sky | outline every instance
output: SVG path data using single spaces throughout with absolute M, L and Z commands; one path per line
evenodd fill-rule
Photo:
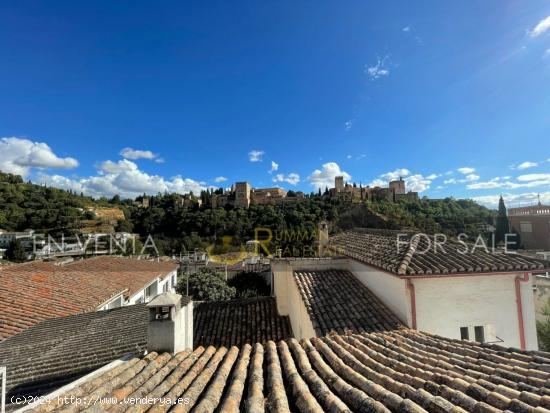
M 248 180 L 255 188 L 276 186 L 309 192 L 332 185 L 336 174 L 361 185 L 382 185 L 402 175 L 409 189 L 431 198 L 470 198 L 494 208 L 501 193 L 509 206 L 534 204 L 539 193 L 542 201 L 550 205 L 550 0 L 392 1 L 282 1 L 145 2 L 137 1 L 2 1 L 0 5 L 0 170 L 20 174 L 26 179 L 93 195 L 134 197 L 143 193 L 199 191 L 209 187 L 228 187 L 234 182 Z

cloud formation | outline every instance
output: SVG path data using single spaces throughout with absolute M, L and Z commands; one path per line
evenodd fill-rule
M 533 162 L 525 161 L 517 166 L 517 169 L 522 170 L 528 169 L 531 168 L 538 166 L 538 164 L 537 162 Z
M 541 35 L 550 29 L 550 16 L 547 16 L 547 17 L 538 22 L 538 23 L 530 32 L 530 36 L 534 38 L 539 36 Z
M 467 185 L 468 189 L 476 190 L 491 189 L 507 189 L 530 188 L 545 186 L 550 186 L 550 173 L 538 173 L 536 174 L 528 174 L 517 176 L 516 181 L 512 181 L 510 176 L 502 177 L 496 177 L 488 181 L 478 182 Z
M 261 162 L 262 160 L 262 158 L 265 153 L 264 151 L 260 150 L 251 150 L 248 154 L 250 163 L 251 162 Z
M 0 170 L 11 173 L 18 174 L 24 177 L 30 172 L 31 168 L 47 168 L 70 169 L 77 167 L 79 164 L 76 159 L 69 157 L 62 158 L 57 156 L 47 144 L 42 142 L 34 142 L 25 138 L 11 137 L 5 137 L 0 139 Z
M 406 187 L 408 191 L 421 192 L 428 190 L 433 180 L 437 178 L 438 174 L 431 174 L 425 177 L 421 174 L 412 174 L 411 171 L 405 168 L 399 168 L 383 174 L 369 184 L 371 186 L 387 187 L 390 181 L 397 180 L 401 178 L 405 181 Z
M 173 192 L 183 194 L 191 192 L 197 193 L 206 188 L 206 184 L 187 178 L 183 178 L 179 175 L 169 179 L 156 175 L 151 175 L 141 171 L 135 163 L 126 159 L 116 162 L 108 160 L 97 164 L 98 175 L 81 178 L 70 178 L 58 175 L 52 175 L 41 173 L 38 178 L 39 183 L 84 193 L 94 197 L 111 197 L 117 194 L 124 198 L 134 198 L 144 193 L 149 194 L 155 194 L 161 192 Z
M 292 185 L 297 185 L 300 181 L 300 175 L 296 173 L 289 173 L 288 175 L 280 174 L 275 175 L 272 180 L 274 181 L 272 182 L 284 182 L 288 183 Z
M 344 181 L 348 181 L 351 179 L 351 175 L 344 171 L 340 169 L 340 167 L 337 163 L 333 162 L 330 162 L 323 164 L 321 169 L 316 169 L 309 175 L 307 179 L 309 183 L 317 189 L 321 188 L 330 187 L 328 188 L 334 187 L 334 181 L 336 176 L 344 176 Z
M 222 183 L 227 181 L 227 178 L 223 176 L 219 176 L 214 179 L 214 182 L 218 183 Z
M 390 72 L 386 65 L 386 62 L 388 57 L 387 55 L 382 58 L 378 58 L 376 64 L 371 66 L 365 66 L 365 72 L 371 80 L 376 80 L 382 77 L 389 76 Z
M 520 206 L 533 205 L 537 203 L 540 194 L 540 201 L 544 204 L 550 204 L 550 192 L 544 192 L 540 193 L 534 192 L 515 194 L 507 193 L 501 194 L 504 200 L 507 208 Z M 491 195 L 472 197 L 473 200 L 489 208 L 496 209 L 498 205 L 500 194 L 498 195 Z
M 469 167 L 460 167 L 462 168 L 457 168 L 457 171 L 465 175 L 474 173 L 475 172 L 475 168 Z
M 161 163 L 164 161 L 159 156 L 151 151 L 147 150 L 139 150 L 128 147 L 121 149 L 120 155 L 126 159 L 134 160 L 141 159 L 155 160 L 156 162 Z
M 279 167 L 279 164 L 275 163 L 277 162 L 271 161 L 271 169 L 267 172 L 271 173 L 277 171 Z

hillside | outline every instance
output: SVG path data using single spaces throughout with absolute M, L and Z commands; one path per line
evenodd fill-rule
M 423 199 L 416 202 L 403 202 L 394 203 L 382 201 L 353 204 L 322 196 L 311 195 L 300 202 L 277 205 L 253 205 L 249 209 L 231 208 L 189 207 L 179 206 L 177 194 L 161 194 L 151 197 L 151 208 L 138 207 L 132 200 L 121 200 L 117 195 L 110 200 L 102 199 L 98 200 L 68 191 L 23 182 L 20 176 L 0 173 L 0 230 L 22 230 L 30 228 L 46 233 L 95 232 L 107 232 L 116 229 L 136 232 L 142 236 L 153 235 L 160 251 L 169 254 L 215 245 L 216 251 L 221 253 L 240 246 L 253 238 L 255 229 L 262 228 L 260 234 L 266 239 L 269 231 L 272 238 L 270 246 L 273 250 L 280 247 L 289 255 L 303 255 L 310 253 L 317 236 L 317 224 L 322 220 L 330 221 L 333 231 L 356 227 L 399 229 L 407 228 L 429 233 L 442 232 L 453 235 L 464 232 L 470 234 L 487 233 L 488 225 L 493 225 L 496 213 L 469 200 L 458 200 L 451 198 L 440 200 Z
M 20 176 L 0 172 L 0 229 L 11 231 L 19 231 L 31 228 L 43 233 L 68 233 L 89 228 L 100 228 L 105 231 L 112 231 L 118 220 L 124 219 L 124 213 L 119 207 L 111 205 L 105 200 L 98 201 L 86 196 L 63 190 L 24 182 Z

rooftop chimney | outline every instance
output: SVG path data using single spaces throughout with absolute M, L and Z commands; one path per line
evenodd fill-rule
M 146 305 L 149 309 L 148 340 L 147 348 L 149 352 L 154 351 L 158 353 L 163 352 L 169 352 L 174 354 L 193 347 L 193 303 L 189 297 L 167 292 L 158 295 Z

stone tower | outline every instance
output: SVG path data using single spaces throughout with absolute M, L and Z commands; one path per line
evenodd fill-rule
M 344 177 L 342 176 L 336 176 L 335 179 L 335 188 L 336 192 L 340 192 L 343 191 L 344 187 Z

